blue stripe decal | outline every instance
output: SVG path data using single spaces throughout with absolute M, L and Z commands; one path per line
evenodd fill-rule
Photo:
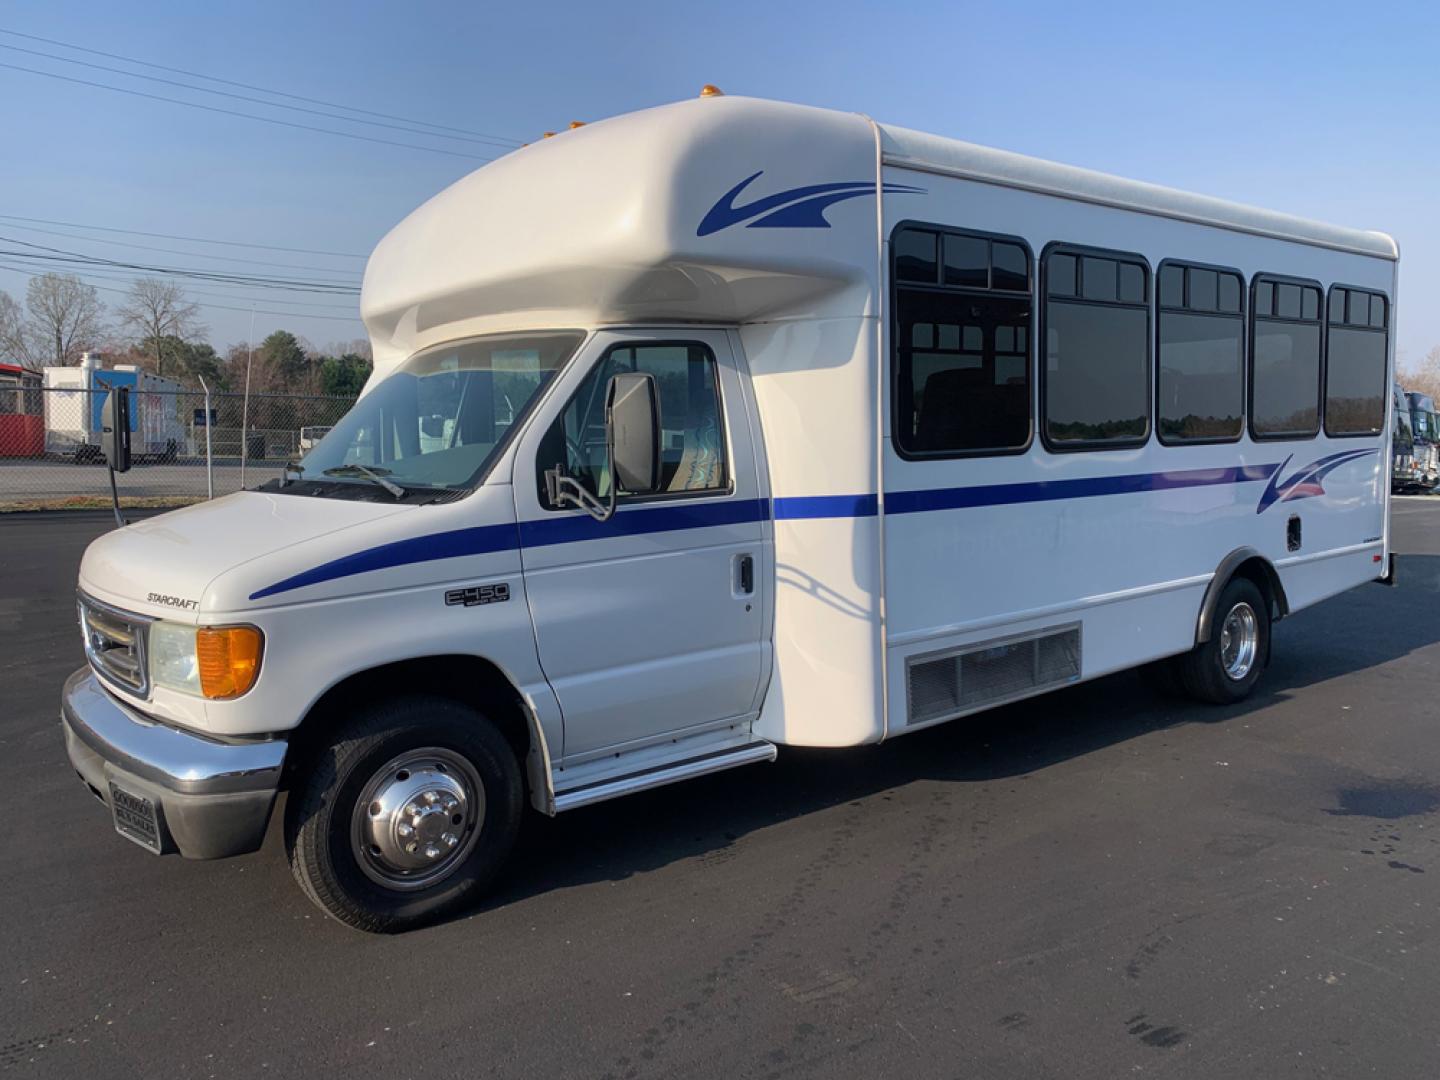
M 1261 465 L 1177 471 L 955 488 L 886 493 L 885 504 L 887 514 L 899 514 L 1137 493 L 1205 486 L 1225 485 L 1268 480 L 1280 467 L 1279 463 Z
M 525 521 L 520 522 L 520 545 L 527 548 L 602 539 L 764 521 L 769 515 L 768 499 L 745 499 L 640 508 L 618 512 L 607 522 L 598 522 L 587 514 Z
M 774 499 L 774 516 L 775 520 L 833 518 L 859 518 L 876 516 L 878 512 L 878 497 L 872 494 L 865 495 L 808 496 L 802 497 L 778 497 Z
M 337 559 L 281 581 L 251 594 L 250 599 L 255 600 L 310 585 L 367 572 L 408 564 L 512 550 L 518 547 L 516 526 L 512 523 L 462 529 L 411 538 L 379 546 Z
M 751 499 L 646 507 L 621 511 L 608 522 L 598 522 L 584 514 L 454 530 L 393 542 L 337 559 L 283 580 L 251 594 L 252 601 L 310 585 L 397 566 L 505 551 L 620 537 L 758 522 L 773 517 L 778 520 L 866 518 L 878 514 L 878 497 L 873 494 L 786 497 L 773 499 Z M 886 512 L 896 514 L 1013 504 L 1266 481 L 1282 467 L 1279 463 L 1260 465 L 887 493 Z
M 513 524 L 476 527 L 426 535 L 386 544 L 328 562 L 253 593 L 249 599 L 256 600 L 303 587 L 381 569 L 445 559 L 558 544 L 763 521 L 769 517 L 768 499 L 747 499 L 623 510 L 603 524 L 585 515 L 536 520 Z

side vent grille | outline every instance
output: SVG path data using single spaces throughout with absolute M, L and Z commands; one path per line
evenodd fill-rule
M 953 717 L 1077 681 L 1081 671 L 1081 640 L 1079 623 L 1021 635 L 975 643 L 941 653 L 933 653 L 910 658 L 907 665 L 908 723 L 914 724 Z

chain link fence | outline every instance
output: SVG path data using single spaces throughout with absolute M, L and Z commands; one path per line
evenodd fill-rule
M 353 397 L 159 390 L 143 388 L 130 394 L 133 468 L 116 478 L 122 503 L 129 505 L 179 505 L 254 487 L 279 475 L 284 464 L 305 454 L 355 403 Z M 0 510 L 110 505 L 109 479 L 100 452 L 101 412 L 109 389 L 0 386 Z

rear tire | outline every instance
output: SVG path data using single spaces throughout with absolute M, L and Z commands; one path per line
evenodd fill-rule
M 1215 610 L 1210 639 L 1176 659 L 1174 671 L 1179 684 L 1188 695 L 1200 701 L 1217 704 L 1231 704 L 1242 700 L 1252 692 L 1268 660 L 1271 630 L 1268 604 L 1260 589 L 1248 579 L 1236 577 L 1225 586 Z
M 513 847 L 523 813 L 523 780 L 514 754 L 502 734 L 478 711 L 449 699 L 417 696 L 378 702 L 341 727 L 318 753 L 291 795 L 286 815 L 286 842 L 292 871 L 303 891 L 320 908 L 342 922 L 368 932 L 392 933 L 408 930 L 454 913 L 479 897 L 498 875 Z

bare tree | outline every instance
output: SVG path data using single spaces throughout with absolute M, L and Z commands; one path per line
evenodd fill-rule
M 1400 382 L 1407 391 L 1418 391 L 1440 400 L 1440 345 L 1431 348 L 1419 364 L 1412 370 L 1407 370 L 1401 373 Z
M 170 337 L 185 341 L 205 332 L 198 320 L 199 306 L 188 299 L 180 285 L 155 278 L 142 278 L 135 281 L 125 302 L 118 313 L 124 325 L 139 335 L 141 346 L 154 350 L 156 375 L 164 375 L 164 357 L 165 338 Z
M 27 366 L 39 366 L 39 357 L 22 307 L 7 293 L 0 291 L 0 360 L 13 360 Z
M 82 352 L 94 346 L 104 332 L 103 319 L 104 307 L 95 288 L 72 275 L 46 274 L 31 279 L 27 290 L 26 305 L 28 317 L 24 325 L 32 361 L 60 365 L 75 365 Z

